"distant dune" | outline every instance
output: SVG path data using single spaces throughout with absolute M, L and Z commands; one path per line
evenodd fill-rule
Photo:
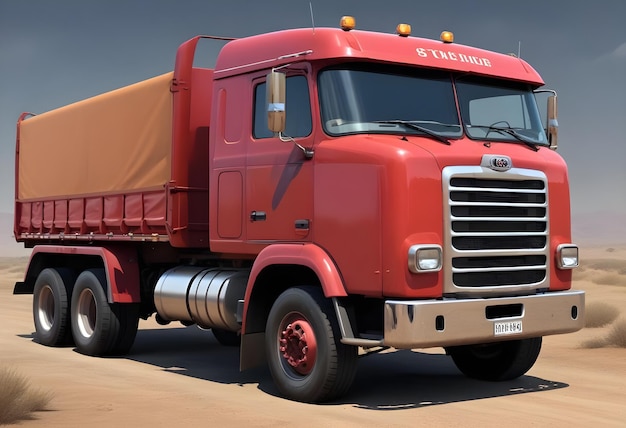
M 30 254 L 30 249 L 24 249 L 22 244 L 18 244 L 13 237 L 13 215 L 9 213 L 4 213 L 0 212 L 0 257 L 21 257 Z

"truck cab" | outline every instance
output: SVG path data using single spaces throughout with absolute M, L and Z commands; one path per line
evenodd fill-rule
M 453 44 L 451 33 L 443 33 L 441 41 L 336 29 L 293 30 L 286 45 L 278 42 L 279 33 L 227 44 L 216 68 L 215 103 L 228 98 L 252 100 L 232 124 L 215 109 L 212 123 L 224 124 L 224 136 L 216 127 L 212 160 L 221 164 L 211 169 L 211 190 L 221 196 L 210 211 L 218 220 L 211 230 L 211 246 L 218 251 L 251 251 L 287 259 L 296 246 L 321 248 L 341 279 L 341 285 L 322 283 L 325 296 L 333 298 L 344 344 L 405 348 L 444 346 L 463 368 L 475 346 L 515 338 L 538 354 L 541 336 L 556 331 L 574 331 L 581 328 L 583 292 L 561 292 L 571 287 L 571 269 L 577 265 L 577 247 L 571 243 L 567 168 L 556 149 L 555 111 L 555 98 L 550 98 L 552 117 L 541 119 L 534 91 L 544 84 L 537 72 L 521 59 Z M 244 317 L 243 344 L 265 334 L 265 326 L 249 320 L 265 317 L 249 303 Z M 528 361 L 502 371 L 477 374 L 474 367 L 470 370 L 476 377 L 506 377 L 530 367 Z M 236 220 L 223 208 L 221 194 L 243 214 Z M 219 230 L 221 224 L 228 224 L 237 232 L 227 236 Z M 237 62 L 236 58 L 250 59 L 251 50 L 258 54 L 249 64 Z M 257 291 L 248 288 L 246 303 L 255 300 Z M 249 360 L 242 352 L 242 364 Z M 256 48 L 243 51 L 253 43 Z

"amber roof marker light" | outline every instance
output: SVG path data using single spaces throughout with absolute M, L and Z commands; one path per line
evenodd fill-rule
M 445 43 L 453 43 L 454 41 L 454 35 L 452 32 L 448 31 L 443 31 L 440 36 L 440 40 Z
M 399 36 L 403 37 L 407 37 L 411 35 L 411 24 L 399 23 L 396 28 L 396 32 Z
M 352 16 L 343 16 L 340 21 L 340 26 L 342 30 L 347 31 L 353 30 L 355 27 L 355 18 Z

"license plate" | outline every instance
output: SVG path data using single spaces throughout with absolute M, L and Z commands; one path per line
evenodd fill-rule
M 498 322 L 494 323 L 494 336 L 498 336 L 518 334 L 522 333 L 523 329 L 522 328 L 522 323 L 521 319 L 516 321 Z

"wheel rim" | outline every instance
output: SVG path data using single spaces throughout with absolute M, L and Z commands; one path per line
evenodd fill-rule
M 317 353 L 317 344 L 314 329 L 306 318 L 301 313 L 291 313 L 284 317 L 280 324 L 278 340 L 278 350 L 281 357 L 281 364 L 285 373 L 300 376 L 304 376 L 310 373 L 314 369 Z
M 44 285 L 41 290 L 37 302 L 37 315 L 40 326 L 45 332 L 50 331 L 55 321 L 54 316 L 55 308 L 54 293 L 49 285 Z
M 78 328 L 82 336 L 89 338 L 93 335 L 95 329 L 96 319 L 96 314 L 97 310 L 96 305 L 95 298 L 91 290 L 85 289 L 79 295 L 77 307 L 76 320 Z

